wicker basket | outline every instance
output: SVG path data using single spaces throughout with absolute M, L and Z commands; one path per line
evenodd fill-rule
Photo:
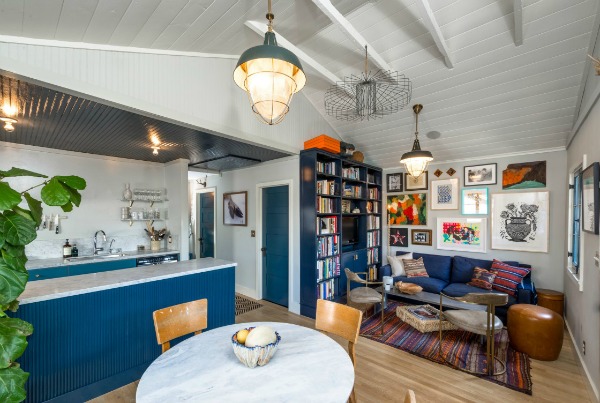
M 419 318 L 407 310 L 411 308 L 423 307 L 432 312 L 439 314 L 439 310 L 429 305 L 419 305 L 415 306 L 398 306 L 396 309 L 396 316 L 403 321 L 416 329 L 422 333 L 426 333 L 440 330 L 440 319 L 426 320 Z M 446 320 L 442 320 L 442 330 L 454 330 L 458 327 Z

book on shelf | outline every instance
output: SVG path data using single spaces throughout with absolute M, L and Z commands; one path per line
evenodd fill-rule
M 330 279 L 332 280 L 325 281 L 318 284 L 317 291 L 317 298 L 325 299 L 330 300 L 334 299 L 335 295 L 335 279 Z
M 369 195 L 368 198 L 370 199 L 379 200 L 380 198 L 380 194 L 379 189 L 375 188 L 369 188 L 368 191 Z
M 317 196 L 316 201 L 316 209 L 318 213 L 335 213 L 335 200 L 330 198 L 326 197 Z
M 350 213 L 351 211 L 351 201 L 349 200 L 342 200 L 341 204 L 342 212 L 343 213 Z
M 362 196 L 362 188 L 359 186 L 353 185 L 347 184 L 349 183 L 344 182 L 342 188 L 343 186 L 343 196 L 357 198 L 361 198 Z
M 360 180 L 360 168 L 356 167 L 349 167 L 347 168 L 343 168 L 342 171 L 342 175 L 344 178 L 356 180 Z
M 371 216 L 367 216 L 367 230 L 376 230 L 380 229 L 380 225 L 381 217 L 373 215 L 369 215 Z
M 367 264 L 370 265 L 379 263 L 379 251 L 376 247 L 371 249 L 367 249 Z
M 375 184 L 375 175 L 370 173 L 367 173 L 367 182 L 373 184 Z
M 376 281 L 378 278 L 378 270 L 377 266 L 373 265 L 373 266 L 368 267 L 367 276 L 368 281 Z
M 317 258 L 321 258 L 338 254 L 339 250 L 339 235 L 333 235 L 331 236 L 317 237 L 318 244 L 317 249 Z
M 317 162 L 317 172 L 326 174 L 331 175 L 335 175 L 336 173 L 336 163 L 337 162 L 334 161 L 330 162 Z
M 337 227 L 338 229 L 337 222 L 337 217 L 334 216 L 330 217 L 316 217 L 317 223 L 317 227 L 316 225 L 318 235 L 338 233 Z
M 316 186 L 317 194 L 330 195 L 339 195 L 338 186 L 333 180 L 320 180 L 316 182 Z
M 317 260 L 317 281 L 321 281 L 328 278 L 340 275 L 340 259 L 338 255 L 334 257 L 330 257 L 322 260 Z
M 375 230 L 367 233 L 367 246 L 368 248 L 373 247 L 378 247 L 379 245 L 379 238 L 380 232 L 379 230 Z

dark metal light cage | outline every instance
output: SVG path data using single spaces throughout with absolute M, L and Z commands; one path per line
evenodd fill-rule
M 386 115 L 397 112 L 408 104 L 411 100 L 412 88 L 411 81 L 404 75 L 397 72 L 383 70 L 379 70 L 374 73 L 370 71 L 357 76 L 352 75 L 337 83 L 328 89 L 325 95 L 325 108 L 327 114 L 341 120 L 351 121 L 380 118 Z

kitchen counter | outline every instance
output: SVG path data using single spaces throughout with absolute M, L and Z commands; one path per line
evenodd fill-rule
M 63 258 L 38 259 L 27 261 L 26 266 L 27 270 L 33 270 L 42 268 L 46 268 L 62 266 L 67 266 L 92 263 L 141 258 L 169 254 L 178 254 L 180 250 L 161 249 L 157 251 L 152 251 L 148 249 L 143 251 L 123 251 L 124 256 L 112 257 L 96 257 L 93 259 L 80 259 L 72 261 L 69 261 Z
M 134 268 L 51 279 L 35 282 L 28 282 L 24 291 L 19 298 L 20 305 L 77 295 L 126 286 L 177 277 L 230 267 L 236 267 L 237 263 L 215 258 L 203 258 L 164 265 L 147 266 Z M 154 254 L 162 254 L 157 252 Z

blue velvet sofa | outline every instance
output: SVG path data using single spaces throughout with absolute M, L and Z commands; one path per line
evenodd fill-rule
M 446 256 L 413 252 L 413 259 L 422 258 L 429 277 L 418 277 L 394 276 L 394 283 L 400 281 L 417 284 L 422 287 L 424 291 L 437 294 L 443 291 L 444 294 L 455 297 L 470 293 L 499 292 L 495 290 L 486 290 L 468 285 L 471 280 L 475 267 L 490 269 L 494 261 L 469 258 L 461 256 Z M 509 296 L 508 304 L 503 307 L 497 307 L 497 315 L 506 323 L 506 313 L 509 307 L 514 304 L 536 304 L 537 298 L 530 272 L 518 287 L 516 297 Z M 392 276 L 391 265 L 383 265 L 379 272 L 380 282 L 383 276 Z M 518 267 L 531 268 L 531 266 L 512 261 L 503 261 L 507 264 Z M 397 252 L 398 257 L 408 252 Z

